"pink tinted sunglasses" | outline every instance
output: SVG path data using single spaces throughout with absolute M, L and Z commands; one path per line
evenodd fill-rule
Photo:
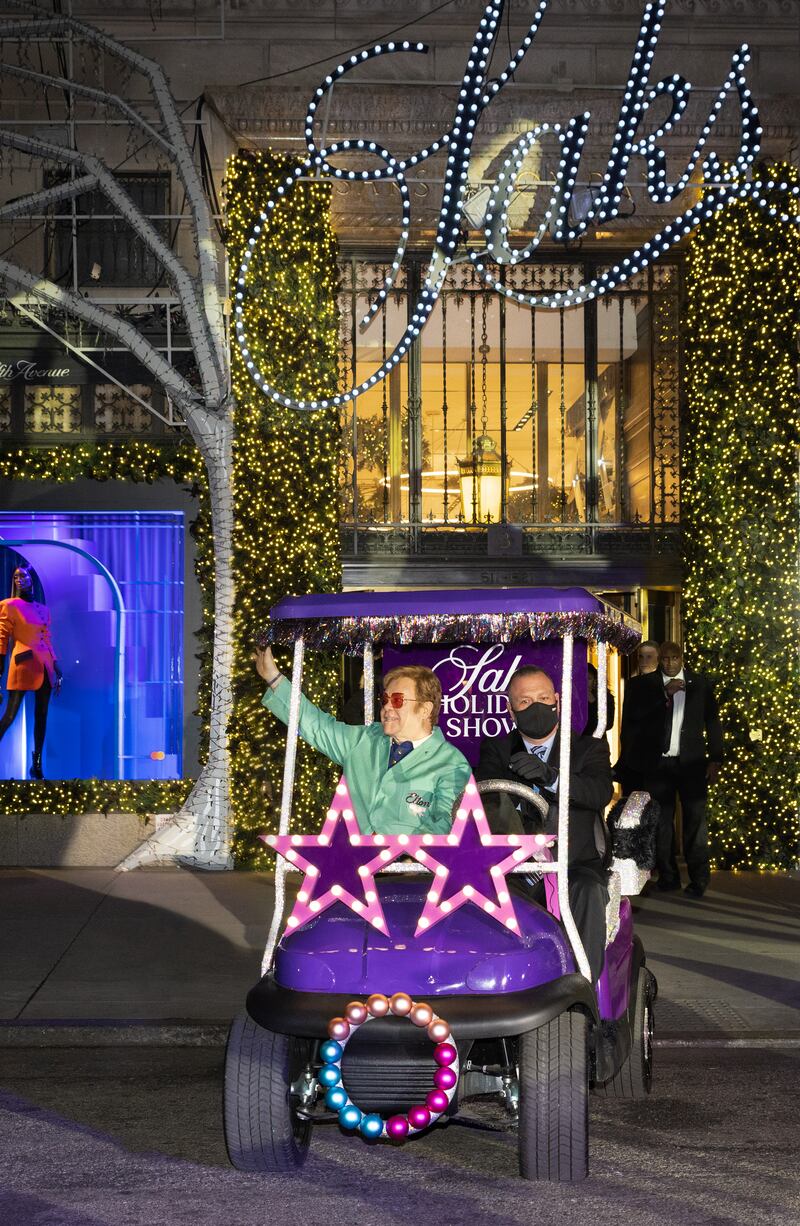
M 406 696 L 399 692 L 389 693 L 385 691 L 381 695 L 381 706 L 389 705 L 394 709 L 398 710 L 402 708 L 405 702 L 407 701 Z M 414 701 L 412 698 L 408 701 Z

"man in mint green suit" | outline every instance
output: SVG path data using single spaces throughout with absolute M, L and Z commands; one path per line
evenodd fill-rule
M 299 728 L 301 737 L 343 768 L 358 823 L 363 833 L 402 834 L 446 833 L 451 827 L 455 807 L 471 775 L 471 767 L 459 750 L 447 742 L 436 724 L 442 699 L 441 685 L 432 670 L 418 666 L 394 669 L 385 676 L 380 722 L 361 727 L 341 723 L 301 697 Z M 288 723 L 291 685 L 278 669 L 269 647 L 254 654 L 258 673 L 268 683 L 262 704 L 282 721 Z

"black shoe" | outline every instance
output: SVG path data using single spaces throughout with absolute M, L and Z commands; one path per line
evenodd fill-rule
M 30 778 L 36 780 L 41 780 L 44 778 L 42 768 L 42 756 L 41 752 L 34 752 L 32 756 L 32 761 L 30 771 Z
M 683 891 L 686 896 L 696 899 L 702 898 L 705 892 L 705 887 L 690 882 Z
M 681 890 L 681 884 L 679 879 L 669 880 L 663 881 L 659 879 L 656 884 L 658 889 L 663 892 L 669 892 Z

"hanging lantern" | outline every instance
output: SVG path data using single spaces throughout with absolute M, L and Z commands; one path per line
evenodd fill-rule
M 501 458 L 496 449 L 495 439 L 484 433 L 476 439 L 472 456 L 465 459 L 458 459 L 462 514 L 464 520 L 469 523 L 499 522 L 502 514 L 504 473 Z

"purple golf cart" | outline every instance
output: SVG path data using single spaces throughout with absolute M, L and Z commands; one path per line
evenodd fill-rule
M 643 1099 L 651 1090 L 654 981 L 633 928 L 630 898 L 649 878 L 651 804 L 641 792 L 615 804 L 613 812 L 614 857 L 609 874 L 605 964 L 597 985 L 591 983 L 587 958 L 569 908 L 568 877 L 570 737 L 560 738 L 557 836 L 490 836 L 479 794 L 506 792 L 535 806 L 546 817 L 549 808 L 535 789 L 506 781 L 469 782 L 449 836 L 360 836 L 343 776 L 318 835 L 289 834 L 304 653 L 309 648 L 363 656 L 365 724 L 373 720 L 375 652 L 420 662 L 439 650 L 438 674 L 491 648 L 498 695 L 514 665 L 543 660 L 561 693 L 561 724 L 582 731 L 586 719 L 587 651 L 594 651 L 597 671 L 597 737 L 605 736 L 610 653 L 630 650 L 640 639 L 640 628 L 619 610 L 581 589 L 503 589 L 494 591 L 380 592 L 286 598 L 272 612 L 269 636 L 274 644 L 293 645 L 292 687 L 277 850 L 275 907 L 259 983 L 248 994 L 245 1011 L 232 1024 L 225 1057 L 225 1134 L 231 1162 L 240 1170 L 287 1172 L 303 1164 L 315 1126 L 326 1122 L 363 1139 L 397 1144 L 453 1117 L 465 1099 L 496 1094 L 517 1126 L 520 1174 L 531 1180 L 576 1181 L 588 1173 L 588 1093 Z M 513 888 L 514 874 L 540 875 L 546 886 L 546 907 Z M 335 860 L 341 879 L 323 904 L 322 850 Z M 300 886 L 291 916 L 284 915 L 291 874 Z M 441 722 L 445 734 L 455 726 L 444 718 L 459 707 L 452 697 Z M 474 885 L 482 856 L 488 872 Z

